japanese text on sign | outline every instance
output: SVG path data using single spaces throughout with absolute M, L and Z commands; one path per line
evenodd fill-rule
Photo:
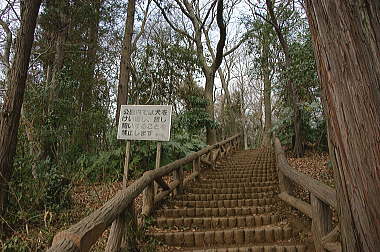
M 120 111 L 120 116 L 119 121 L 117 139 L 134 140 L 148 140 L 165 141 L 169 141 L 170 137 L 171 120 L 171 116 L 172 108 L 170 105 L 122 105 Z

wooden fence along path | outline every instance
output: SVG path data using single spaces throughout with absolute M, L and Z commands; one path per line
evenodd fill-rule
M 329 206 L 336 207 L 336 194 L 331 188 L 291 168 L 287 162 L 278 139 L 274 140 L 275 153 L 269 149 L 239 151 L 239 134 L 228 139 L 164 166 L 147 172 L 127 188 L 120 191 L 100 208 L 68 229 L 57 234 L 54 238 L 52 246 L 48 251 L 88 251 L 110 225 L 111 229 L 107 244 L 106 251 L 119 251 L 124 236 L 128 246 L 134 247 L 133 232 L 136 228 L 136 223 L 133 202 L 138 195 L 143 193 L 143 203 L 142 212 L 143 216 L 150 216 L 154 211 L 156 231 L 148 234 L 168 245 L 177 247 L 177 251 L 269 251 L 298 252 L 309 251 L 305 245 L 292 241 L 292 231 L 290 227 L 281 225 L 274 206 L 275 202 L 280 199 L 297 208 L 313 219 L 313 233 L 316 251 L 340 251 L 340 245 L 337 241 L 339 233 L 339 229 L 332 229 L 331 211 Z M 311 191 L 311 205 L 292 196 L 293 185 L 292 181 Z M 192 162 L 193 170 L 189 176 L 184 177 L 183 166 Z M 174 196 L 163 209 L 158 209 L 163 199 L 170 195 Z M 173 171 L 173 183 L 167 184 L 162 178 L 172 173 Z M 154 182 L 160 186 L 161 191 L 155 190 Z M 212 169 L 203 170 L 204 164 Z M 279 184 L 281 193 L 276 196 Z
M 332 188 L 326 185 L 321 182 L 293 169 L 288 163 L 278 138 L 274 138 L 274 148 L 276 156 L 278 171 L 279 184 L 281 192 L 278 197 L 299 210 L 312 219 L 312 232 L 316 251 L 341 251 L 341 245 L 339 241 L 339 225 L 332 229 L 332 212 L 331 208 L 337 208 L 336 191 Z M 293 196 L 294 183 L 300 186 L 310 192 L 310 204 L 299 199 Z

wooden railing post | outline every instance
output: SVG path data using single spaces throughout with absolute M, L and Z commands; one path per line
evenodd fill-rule
M 161 142 L 158 142 L 156 148 L 156 154 L 155 169 L 158 169 L 160 167 L 161 159 L 161 150 L 162 146 Z M 158 194 L 158 189 L 159 187 L 157 183 L 155 181 L 154 185 L 155 183 L 154 189 L 155 193 L 154 193 L 155 195 Z
M 193 160 L 193 173 L 199 172 L 198 173 L 198 177 L 197 175 L 194 179 L 194 181 L 199 181 L 199 178 L 201 171 L 200 161 L 200 157 L 197 157 L 197 158 Z
M 115 252 L 120 250 L 122 240 L 125 229 L 126 223 L 126 217 L 124 213 L 123 213 L 112 223 L 110 232 L 105 250 L 107 252 Z
M 127 249 L 127 251 L 133 252 L 137 252 L 139 251 L 137 245 L 137 234 L 136 234 L 138 230 L 136 209 L 134 200 L 133 200 L 129 207 L 126 210 L 126 231 L 124 234 L 124 240 L 123 247 Z
M 137 251 L 137 248 L 135 232 L 137 231 L 137 221 L 135 211 L 135 206 L 133 200 L 132 203 L 127 207 L 126 211 L 119 216 L 112 224 L 109 236 L 105 250 L 107 252 L 116 252 L 120 251 L 120 247 L 123 246 L 123 247 L 127 246 L 129 250 L 127 251 Z M 124 245 L 122 243 L 124 237 Z
M 227 156 L 228 154 L 227 148 L 228 144 L 224 144 L 223 147 L 223 158 Z
M 326 252 L 326 251 L 322 243 L 322 238 L 331 231 L 332 227 L 332 212 L 329 206 L 319 199 L 312 194 L 311 194 L 312 216 L 312 231 L 314 239 L 315 248 L 317 252 Z
M 216 161 L 219 155 L 219 148 L 218 148 L 216 149 L 215 149 L 211 151 L 210 160 L 212 164 L 212 169 L 215 169 L 216 165 Z
M 279 168 L 278 173 L 279 184 L 280 190 L 281 192 L 285 192 L 290 195 L 292 195 L 294 190 L 294 186 L 291 180 L 280 171 L 280 169 Z
M 226 150 L 227 160 L 228 158 L 228 154 L 231 152 L 232 148 L 232 146 L 231 148 L 232 144 L 233 143 L 229 142 L 225 145 L 228 145 L 226 146 Z
M 155 187 L 154 183 L 151 183 L 144 189 L 143 194 L 143 199 L 142 214 L 146 216 L 147 216 L 150 214 L 154 207 L 155 188 Z
M 237 138 L 233 141 L 235 142 L 235 146 L 234 150 L 236 151 L 240 149 L 240 142 L 241 140 Z
M 180 167 L 173 171 L 173 176 L 174 180 L 180 182 L 174 191 L 174 195 L 178 195 L 183 193 L 183 181 L 184 179 L 183 166 L 180 166 Z
M 136 230 L 137 232 L 137 217 L 135 211 L 135 204 L 133 199 L 129 206 L 126 208 L 125 212 L 120 215 L 112 224 L 109 237 L 107 244 L 106 251 L 119 251 L 121 247 L 127 247 L 129 251 L 137 251 Z M 130 141 L 127 141 L 125 158 L 124 165 L 123 188 L 127 188 L 128 174 L 129 169 L 130 149 Z

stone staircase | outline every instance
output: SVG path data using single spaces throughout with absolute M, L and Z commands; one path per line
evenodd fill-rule
M 269 150 L 261 150 L 236 151 L 232 156 L 218 163 L 214 169 L 202 174 L 200 180 L 189 184 L 185 190 L 184 194 L 176 196 L 173 200 L 169 201 L 155 213 L 155 231 L 150 234 L 167 246 L 165 251 L 230 251 L 275 252 L 298 252 L 313 251 L 293 238 L 292 228 L 288 225 L 282 224 L 276 208 L 278 184 L 274 153 Z

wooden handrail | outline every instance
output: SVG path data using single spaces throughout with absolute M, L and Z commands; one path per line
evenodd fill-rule
M 104 204 L 104 205 L 77 223 L 54 236 L 52 247 L 47 251 L 89 251 L 92 246 L 99 238 L 106 228 L 110 226 L 113 221 L 124 212 L 134 199 L 149 185 L 163 177 L 198 158 L 205 154 L 226 144 L 235 144 L 240 136 L 240 133 L 234 136 L 213 145 L 204 148 L 183 158 L 156 169 L 145 172 L 143 176 L 126 188 L 117 192 L 115 196 Z M 181 185 L 183 181 L 179 183 L 175 182 L 169 185 L 170 189 L 159 194 L 154 199 L 155 203 L 177 187 Z
M 337 207 L 336 195 L 336 191 L 330 187 L 319 181 L 314 179 L 311 177 L 296 170 L 289 165 L 286 158 L 280 142 L 278 138 L 275 138 L 274 143 L 276 158 L 279 170 L 287 177 L 298 184 L 305 188 L 309 191 L 327 204 L 335 208 Z
M 298 209 L 312 219 L 312 230 L 314 241 L 316 251 L 321 252 L 330 251 L 341 252 L 341 245 L 338 241 L 339 231 L 338 227 L 332 230 L 332 212 L 330 207 L 337 208 L 336 191 L 332 188 L 313 178 L 296 170 L 289 165 L 286 158 L 279 139 L 274 136 L 273 140 L 276 157 L 276 162 L 278 170 L 279 180 L 281 192 L 278 197 L 290 205 Z M 306 189 L 311 193 L 311 204 L 308 203 L 291 195 L 293 191 L 293 185 L 289 182 L 292 181 Z

